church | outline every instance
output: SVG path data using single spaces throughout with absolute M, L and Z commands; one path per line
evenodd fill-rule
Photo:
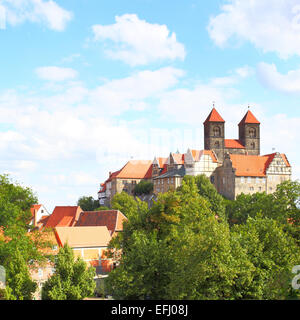
M 173 190 L 180 186 L 185 175 L 195 176 L 202 174 L 207 176 L 220 194 L 229 199 L 235 199 L 240 193 L 249 194 L 260 192 L 273 193 L 281 182 L 291 179 L 291 166 L 286 155 L 278 152 L 260 156 L 260 123 L 249 109 L 245 115 L 238 124 L 238 139 L 225 139 L 225 121 L 214 107 L 204 122 L 204 149 L 194 150 L 188 149 L 186 153 L 170 153 L 167 158 L 155 157 L 153 161 L 149 160 L 131 160 L 120 170 L 110 174 L 109 178 L 102 184 L 98 194 L 100 204 L 109 203 L 114 194 L 124 191 L 132 195 L 134 194 L 134 187 L 142 180 L 151 181 L 153 185 L 153 195 Z
M 276 190 L 276 186 L 282 182 L 291 179 L 291 166 L 286 155 L 278 152 L 265 155 L 260 155 L 260 123 L 249 109 L 238 125 L 238 129 L 239 139 L 225 139 L 225 122 L 214 107 L 204 123 L 204 146 L 206 150 L 211 150 L 215 153 L 218 160 L 218 166 L 212 174 L 210 178 L 219 193 L 229 199 L 235 199 L 240 193 L 251 194 L 258 192 L 272 193 Z

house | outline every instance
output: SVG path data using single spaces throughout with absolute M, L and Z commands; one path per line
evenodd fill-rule
M 39 204 L 35 204 L 30 208 L 31 212 L 31 218 L 30 225 L 35 226 L 33 227 L 38 227 L 42 224 L 40 224 L 40 220 L 43 220 L 50 215 L 50 214 L 44 206 L 45 205 Z
M 78 220 L 79 216 L 82 211 L 82 209 L 78 206 L 56 206 L 51 214 L 48 219 L 46 219 L 45 223 L 42 228 L 53 228 L 58 226 L 69 227 L 74 225 Z
M 285 154 L 281 154 L 277 152 L 263 156 L 257 155 L 226 154 L 223 165 L 218 167 L 213 174 L 214 178 L 214 183 L 219 193 L 229 199 L 235 199 L 237 195 L 242 193 L 247 194 L 252 194 L 258 192 L 272 193 L 276 190 L 276 186 L 283 181 L 291 179 L 291 167 Z
M 197 175 L 204 174 L 209 178 L 210 178 L 212 174 L 218 166 L 218 160 L 213 150 L 192 150 L 188 149 L 187 152 L 184 157 L 185 161 L 184 165 L 185 167 L 186 175 L 196 176 Z
M 118 210 L 103 210 L 99 211 L 85 211 L 80 213 L 79 218 L 74 227 L 85 226 L 83 227 L 94 226 L 106 226 L 109 232 L 111 237 L 115 236 L 121 231 L 123 231 L 123 224 L 127 219 L 124 214 L 123 214 Z
M 109 205 L 111 200 L 116 193 L 120 193 L 123 191 L 133 196 L 135 186 L 142 180 L 146 180 L 151 181 L 152 175 L 152 161 L 148 160 L 130 160 L 119 170 L 115 172 L 109 174 L 109 178 L 104 183 L 100 185 L 100 189 L 98 193 L 98 197 L 100 205 Z
M 74 253 L 75 258 L 78 257 L 82 258 L 87 264 L 96 268 L 96 274 L 104 274 L 110 271 L 113 267 L 114 260 L 110 258 L 107 258 L 106 253 L 107 247 L 111 239 L 110 232 L 106 226 L 84 226 L 62 227 L 57 226 L 54 230 L 58 245 L 61 247 L 65 245 L 66 243 L 70 246 Z

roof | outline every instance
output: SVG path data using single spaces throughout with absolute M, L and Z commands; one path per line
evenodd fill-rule
M 123 222 L 128 220 L 127 219 L 119 210 L 103 210 L 99 211 L 85 211 L 80 213 L 79 218 L 75 225 L 76 227 L 83 226 L 106 226 L 107 228 L 110 232 L 112 234 L 116 231 L 122 231 L 123 229 Z
M 164 166 L 167 162 L 168 158 L 159 157 L 155 157 L 154 161 L 153 162 L 153 163 L 158 164 L 159 168 L 163 168 Z
M 260 123 L 255 117 L 249 109 L 243 118 L 240 122 L 239 125 L 247 123 L 252 124 L 260 124 Z
M 120 178 L 124 179 L 128 178 L 129 179 L 150 179 L 152 176 L 152 165 L 153 161 L 149 160 L 131 160 L 126 163 L 126 164 L 119 172 L 116 176 L 116 178 Z
M 204 124 L 208 122 L 225 122 L 221 116 L 220 115 L 214 107 L 212 110 L 205 121 Z
M 71 248 L 88 247 L 106 247 L 111 239 L 109 232 L 106 226 L 94 226 L 96 227 L 91 226 L 92 227 L 57 227 L 55 228 L 57 239 L 60 245 L 64 245 L 66 242 Z
M 35 204 L 33 205 L 32 205 L 30 209 L 32 214 L 32 218 L 34 216 L 35 212 L 36 212 L 40 209 L 42 205 L 40 204 Z
M 272 154 L 260 156 L 254 155 L 248 155 L 230 154 L 230 158 L 232 162 L 232 166 L 236 169 L 235 176 L 249 176 L 262 177 L 266 176 L 266 171 L 273 160 L 276 154 L 277 153 L 272 153 Z M 285 155 L 284 154 L 280 154 L 286 165 L 290 166 Z
M 176 153 L 172 153 L 173 158 L 176 164 L 184 164 L 184 154 Z
M 82 210 L 79 206 L 56 206 L 53 211 L 46 223 L 44 228 L 52 228 L 58 226 L 72 226 L 78 219 L 79 215 Z
M 194 161 L 199 161 L 201 159 L 202 155 L 209 155 L 211 158 L 213 162 L 218 162 L 215 154 L 212 150 L 190 150 L 193 157 Z
M 245 149 L 245 147 L 240 140 L 234 139 L 224 139 L 225 148 L 243 149 Z
M 182 164 L 180 167 L 181 168 L 175 168 L 170 170 L 163 174 L 161 174 L 161 175 L 154 178 L 152 179 L 157 179 L 171 177 L 183 177 L 185 174 L 185 168 Z

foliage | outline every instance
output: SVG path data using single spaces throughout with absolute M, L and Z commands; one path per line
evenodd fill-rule
M 122 250 L 119 267 L 110 273 L 107 280 L 108 289 L 116 299 L 290 299 L 295 294 L 290 285 L 292 267 L 300 262 L 299 247 L 295 240 L 285 228 L 288 224 L 275 219 L 275 212 L 271 206 L 271 197 L 264 194 L 257 195 L 251 198 L 242 196 L 236 203 L 227 201 L 217 195 L 206 177 L 184 177 L 181 188 L 160 195 L 151 209 L 133 202 L 133 197 L 123 194 L 114 199 L 119 210 L 128 212 L 128 222 L 124 224 L 123 232 L 111 241 L 110 247 Z M 280 216 L 286 216 L 286 209 L 294 213 L 297 209 L 292 206 L 291 197 L 297 198 L 294 188 L 286 193 L 286 188 L 292 186 L 285 184 L 275 196 L 282 209 Z M 229 208 L 235 209 L 231 217 L 238 218 L 239 224 L 231 227 L 224 217 L 225 205 L 227 216 L 230 212 Z
M 99 206 L 99 201 L 94 199 L 92 196 L 83 196 L 79 198 L 77 202 L 77 205 L 80 206 L 83 211 L 95 211 Z
M 219 194 L 214 186 L 206 176 L 207 175 L 201 174 L 203 175 L 197 175 L 196 177 L 190 176 L 184 176 L 184 179 L 185 183 L 196 183 L 199 195 L 200 195 L 206 199 L 207 199 L 211 207 L 211 210 L 221 219 L 225 219 L 225 202 L 223 197 Z M 180 186 L 179 189 L 181 188 Z
M 142 180 L 135 186 L 134 190 L 134 194 L 137 195 L 147 194 L 151 194 L 153 190 L 153 183 L 149 181 Z
M 39 232 L 27 232 L 31 229 L 28 224 L 31 219 L 30 207 L 38 201 L 31 189 L 24 187 L 12 182 L 7 175 L 0 175 L 0 265 L 4 266 L 6 270 L 6 287 L 4 291 L 4 299 L 18 300 L 31 299 L 36 289 L 36 283 L 30 279 L 29 265 L 36 262 L 41 263 L 46 259 L 41 249 L 47 247 L 49 244 L 42 240 Z
M 111 205 L 112 209 L 121 211 L 128 219 L 133 215 L 134 216 L 136 215 L 139 209 L 144 210 L 147 205 L 146 203 L 137 198 L 136 200 L 125 192 L 121 192 L 114 195 L 112 199 Z
M 93 267 L 88 268 L 85 262 L 81 258 L 74 259 L 74 255 L 72 249 L 66 244 L 64 247 L 60 248 L 58 255 L 56 256 L 55 267 L 55 272 L 42 287 L 42 300 L 81 300 L 86 297 L 93 296 L 96 286 L 94 279 L 95 271 Z

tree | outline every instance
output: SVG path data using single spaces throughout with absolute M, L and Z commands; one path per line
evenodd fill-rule
M 153 183 L 149 181 L 142 180 L 135 186 L 134 190 L 134 194 L 137 195 L 148 194 L 152 193 L 153 189 Z
M 249 218 L 245 224 L 235 225 L 232 230 L 232 238 L 239 239 L 239 243 L 246 252 L 249 260 L 254 267 L 253 274 L 253 280 L 249 283 L 239 287 L 239 292 L 242 299 L 286 299 L 296 294 L 291 287 L 291 280 L 293 276 L 291 272 L 294 265 L 299 264 L 300 258 L 299 248 L 295 240 L 288 234 L 284 232 L 282 225 L 273 219 L 265 218 L 258 214 L 255 218 Z
M 72 250 L 67 244 L 60 249 L 55 262 L 55 272 L 42 287 L 42 300 L 80 300 L 93 295 L 96 287 L 96 284 L 94 280 L 95 272 L 94 268 L 92 267 L 87 268 L 86 263 L 80 258 L 74 259 L 74 255 Z
M 109 274 L 107 284 L 117 299 L 141 299 L 145 298 L 158 299 L 223 299 L 231 297 L 231 290 L 234 278 L 244 274 L 238 269 L 246 265 L 245 272 L 248 276 L 249 270 L 247 261 L 242 263 L 232 257 L 229 228 L 226 222 L 217 218 L 212 210 L 209 201 L 199 194 L 198 187 L 193 179 L 183 180 L 182 187 L 176 191 L 170 191 L 164 194 L 160 194 L 157 201 L 150 210 L 137 208 L 131 212 L 128 222 L 124 226 L 123 233 L 118 235 L 111 243 L 111 247 L 122 249 L 123 254 L 120 260 L 120 266 Z
M 198 175 L 194 177 L 192 176 L 184 176 L 184 180 L 187 184 L 191 183 L 195 183 L 197 187 L 199 195 L 200 195 L 206 199 L 207 199 L 211 207 L 211 210 L 221 219 L 225 219 L 225 202 L 223 197 L 219 194 L 214 186 L 207 177 L 206 175 L 202 174 L 203 175 Z M 179 189 L 181 188 L 180 186 Z
M 6 281 L 7 285 L 4 291 L 4 295 L 5 299 L 19 299 L 17 300 L 31 299 L 36 289 L 36 283 L 30 279 L 29 267 L 30 263 L 39 262 L 43 262 L 46 258 L 41 249 L 49 245 L 39 237 L 39 232 L 32 232 L 28 233 L 29 228 L 28 223 L 31 219 L 31 214 L 30 209 L 33 204 L 38 202 L 36 197 L 30 188 L 23 187 L 18 184 L 11 181 L 7 175 L 0 175 L 0 265 L 4 266 L 6 271 Z
M 121 211 L 125 216 L 129 219 L 131 215 L 135 216 L 139 210 L 140 208 L 144 208 L 147 207 L 147 204 L 139 199 L 134 199 L 133 196 L 128 195 L 127 193 L 123 191 L 123 192 L 115 194 L 113 198 L 112 199 L 111 205 L 112 209 Z
M 83 196 L 79 198 L 77 202 L 77 205 L 80 206 L 83 211 L 93 211 L 99 207 L 99 201 L 94 199 L 92 196 Z

